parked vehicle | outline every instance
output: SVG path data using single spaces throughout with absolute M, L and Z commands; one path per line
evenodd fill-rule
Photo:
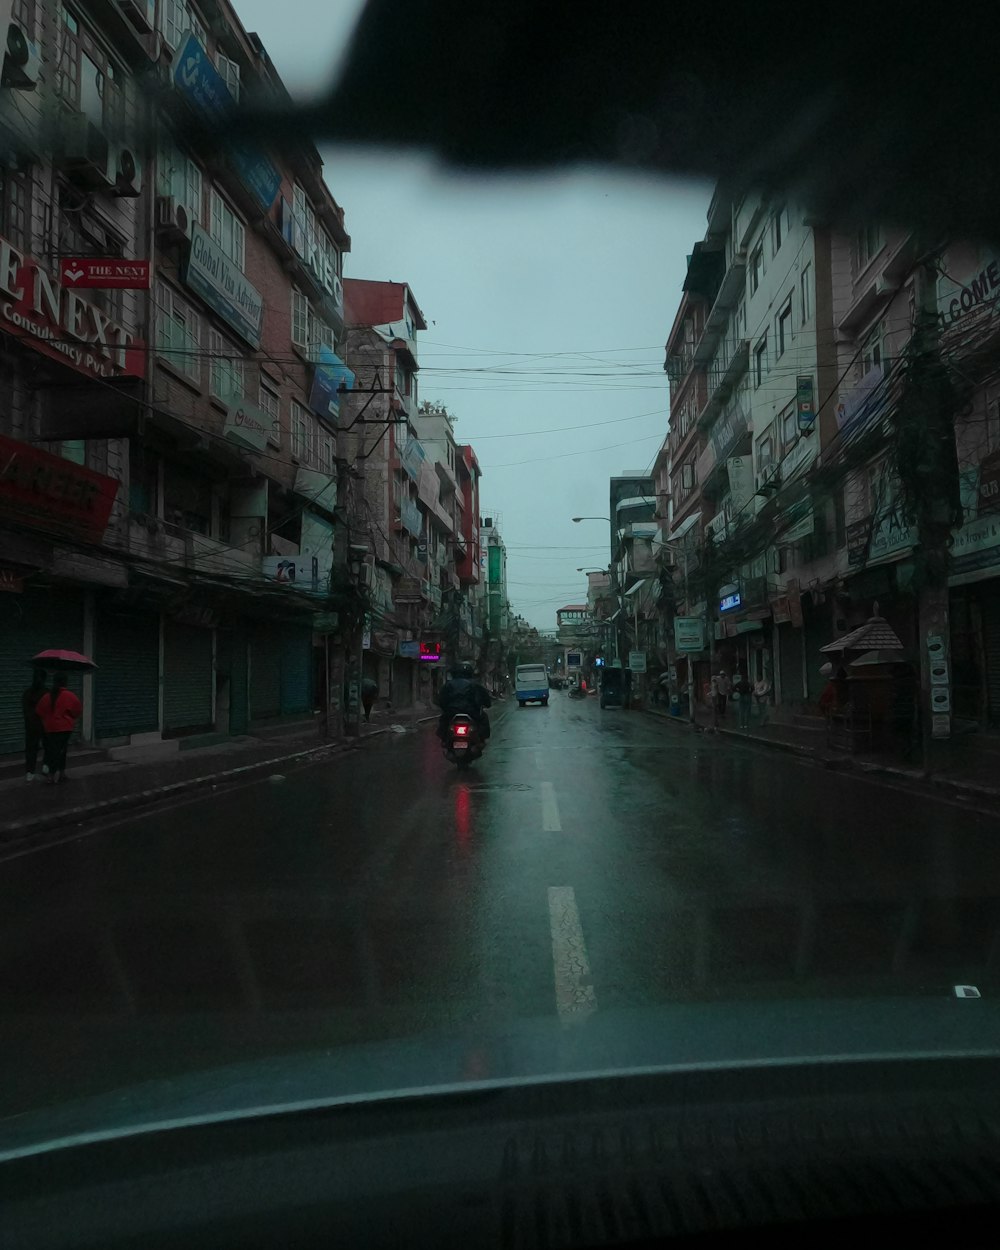
M 547 672 L 545 664 L 518 665 L 515 671 L 515 694 L 519 707 L 523 707 L 530 702 L 537 702 L 547 707 L 549 698 L 549 688 Z
M 483 754 L 483 743 L 476 720 L 467 714 L 459 713 L 451 718 L 448 738 L 444 745 L 446 756 L 455 763 L 459 770 L 466 769 Z
M 616 668 L 604 668 L 602 675 L 600 693 L 600 707 L 604 709 L 610 707 L 623 707 L 625 702 L 625 685 L 624 670 Z

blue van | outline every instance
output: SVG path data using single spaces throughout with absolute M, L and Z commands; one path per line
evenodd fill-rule
M 549 699 L 548 675 L 544 663 L 518 665 L 515 670 L 515 695 L 520 708 L 531 702 L 537 702 L 547 707 Z

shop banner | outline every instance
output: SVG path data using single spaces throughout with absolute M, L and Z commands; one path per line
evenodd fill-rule
M 754 494 L 754 479 L 752 459 L 749 455 L 728 458 L 727 464 L 730 486 L 730 493 L 733 521 L 738 524 L 742 513 L 747 509 Z
M 263 298 L 239 268 L 197 223 L 193 228 L 191 245 L 183 277 L 184 282 L 239 334 L 255 348 L 259 348 L 264 309 Z
M 104 536 L 120 483 L 115 480 L 23 442 L 0 436 L 0 517 L 48 533 L 98 543 Z
M 266 449 L 268 438 L 277 435 L 278 431 L 274 429 L 276 423 L 271 416 L 258 407 L 242 401 L 240 404 L 230 407 L 224 422 L 223 437 L 228 441 L 249 449 L 262 452 Z

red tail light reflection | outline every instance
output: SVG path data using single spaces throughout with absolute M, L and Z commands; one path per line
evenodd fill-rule
M 468 732 L 468 726 L 464 725 L 459 725 L 455 727 L 455 734 L 458 736 L 467 736 Z

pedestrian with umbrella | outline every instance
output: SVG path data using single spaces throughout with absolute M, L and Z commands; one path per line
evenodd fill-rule
M 68 671 L 90 671 L 97 667 L 91 659 L 77 652 L 56 649 L 41 652 L 32 659 L 35 666 L 57 667 L 50 691 L 42 693 L 35 710 L 42 724 L 44 758 L 43 771 L 48 777 L 49 784 L 66 781 L 66 762 L 69 740 L 82 712 L 82 704 L 78 696 L 68 689 Z
M 43 729 L 42 722 L 37 712 L 37 706 L 45 691 L 45 671 L 40 667 L 34 667 L 31 685 L 22 692 L 22 707 L 24 727 L 26 782 L 32 782 L 35 778 L 39 751 L 43 740 Z

